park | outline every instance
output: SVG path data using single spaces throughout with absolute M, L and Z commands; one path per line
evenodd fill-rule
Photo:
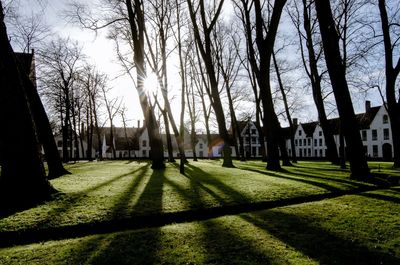
M 364 1 L 360 0 L 267 0 L 146 0 L 0 0 L 0 264 L 277 264 L 347 264 L 351 265 L 400 264 L 400 6 L 397 0 Z
M 0 220 L 0 264 L 400 264 L 400 171 L 392 168 L 390 163 L 380 162 L 369 162 L 370 169 L 376 180 L 369 182 L 348 179 L 349 172 L 327 162 L 303 161 L 277 172 L 265 170 L 265 163 L 258 161 L 235 162 L 236 168 L 222 168 L 219 160 L 188 161 L 184 175 L 179 173 L 179 163 L 168 163 L 163 170 L 152 170 L 150 161 L 119 161 L 81 162 L 65 165 L 72 174 L 53 179 L 51 183 L 59 192 L 50 199 L 31 208 L 3 215 Z

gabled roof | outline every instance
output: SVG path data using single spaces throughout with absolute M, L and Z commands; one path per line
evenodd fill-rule
M 379 110 L 382 106 L 377 106 L 375 107 L 370 107 L 366 112 L 357 114 L 355 116 L 361 130 L 370 128 L 371 123 L 374 119 Z M 334 135 L 338 135 L 340 132 L 340 118 L 334 118 L 328 120 L 329 125 Z M 308 137 L 312 137 L 312 135 L 316 127 L 319 123 L 320 122 L 309 122 L 311 123 L 307 123 L 301 124 L 307 136 Z
M 306 137 L 312 137 L 316 127 L 318 124 L 318 122 L 309 122 L 311 123 L 307 123 L 301 124 L 301 125 L 306 135 Z
M 370 128 L 370 125 L 372 121 L 373 121 L 381 106 L 378 106 L 374 107 L 370 107 L 368 111 L 364 113 L 356 114 L 356 118 L 360 127 L 360 129 L 366 129 Z

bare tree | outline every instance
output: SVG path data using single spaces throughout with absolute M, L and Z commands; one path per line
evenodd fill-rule
M 218 1 L 211 9 L 213 10 L 207 10 L 206 3 L 202 0 L 200 0 L 195 7 L 194 1 L 187 0 L 189 12 L 193 28 L 195 40 L 201 56 L 204 62 L 210 84 L 210 96 L 211 104 L 214 110 L 218 125 L 219 133 L 224 142 L 223 153 L 223 157 L 224 161 L 222 166 L 227 167 L 233 167 L 231 152 L 231 146 L 232 140 L 226 127 L 226 122 L 224 112 L 221 101 L 215 59 L 212 49 L 212 38 L 211 34 L 215 26 L 221 12 L 224 0 Z M 209 17 L 206 16 L 208 12 Z
M 72 153 L 72 125 L 71 116 L 73 96 L 73 88 L 74 84 L 77 79 L 81 61 L 83 57 L 81 50 L 77 43 L 73 43 L 68 39 L 59 38 L 50 42 L 48 46 L 39 53 L 39 69 L 41 78 L 39 79 L 43 85 L 43 89 L 42 93 L 50 104 L 48 105 L 60 114 L 60 122 L 62 130 L 63 146 L 63 161 L 67 163 L 70 159 L 69 149 Z
M 347 145 L 348 155 L 350 163 L 351 177 L 364 179 L 370 175 L 368 166 L 364 152 L 358 125 L 355 115 L 346 78 L 345 73 L 345 69 L 340 52 L 339 43 L 339 37 L 336 31 L 329 0 L 322 0 L 320 1 L 316 1 L 316 9 L 323 43 L 326 62 L 340 118 L 341 126 Z
M 225 88 L 229 106 L 229 111 L 231 120 L 232 136 L 233 136 L 236 156 L 242 160 L 246 159 L 244 157 L 243 139 L 240 134 L 234 102 L 234 96 L 233 92 L 234 86 L 241 68 L 241 66 L 239 54 L 240 38 L 237 31 L 235 31 L 236 25 L 226 26 L 221 22 L 217 22 L 216 30 L 213 31 L 215 41 L 214 48 L 217 59 L 217 63 L 223 80 L 223 87 Z M 238 147 L 237 138 L 240 142 Z
M 398 13 L 400 10 L 398 6 L 393 12 L 397 13 L 397 17 L 389 17 L 387 10 L 389 4 L 384 0 L 379 0 L 378 4 L 380 12 L 382 32 L 383 34 L 383 41 L 385 56 L 386 93 L 387 110 L 389 115 L 392 133 L 394 156 L 394 167 L 399 168 L 400 166 L 400 95 L 398 100 L 396 100 L 396 85 L 400 70 L 400 56 L 396 51 L 399 47 L 400 36 L 399 31 L 400 25 L 398 21 L 399 17 Z M 397 61 L 395 60 L 397 55 Z
M 275 112 L 270 83 L 270 72 L 271 58 L 278 28 L 283 8 L 287 0 L 277 0 L 264 6 L 259 0 L 250 1 L 246 0 L 235 1 L 236 8 L 243 23 L 248 49 L 248 57 L 252 70 L 255 74 L 259 89 L 259 94 L 263 107 L 263 123 L 266 129 L 267 147 L 268 154 L 267 159 L 267 169 L 272 170 L 280 170 L 281 168 L 279 161 L 279 144 L 281 140 L 281 129 L 278 118 Z M 254 22 L 252 15 L 254 11 Z M 265 11 L 268 17 L 264 16 Z M 264 11 L 263 7 L 267 8 Z
M 108 87 L 106 82 L 104 82 L 100 87 L 100 88 L 102 92 L 102 96 L 106 109 L 110 126 L 110 133 L 109 131 L 110 137 L 110 146 L 112 153 L 112 158 L 116 160 L 116 151 L 115 144 L 114 129 L 115 131 L 114 124 L 114 119 L 119 112 L 121 107 L 122 102 L 120 98 L 116 97 L 117 98 L 111 98 L 110 100 L 109 95 L 108 95 L 111 89 L 112 88 Z
M 292 13 L 290 13 L 292 21 L 296 27 L 299 38 L 299 42 L 302 61 L 305 71 L 310 81 L 311 85 L 314 102 L 317 110 L 319 120 L 324 136 L 327 149 L 327 158 L 334 164 L 339 164 L 339 157 L 337 151 L 336 144 L 333 135 L 332 129 L 328 120 L 327 115 L 325 110 L 324 99 L 321 82 L 325 71 L 320 72 L 318 63 L 322 58 L 323 50 L 319 41 L 314 41 L 317 34 L 317 30 L 316 16 L 314 20 L 313 17 L 312 1 L 302 0 L 303 19 L 301 19 L 300 10 L 296 2 L 294 2 L 294 8 Z M 300 28 L 303 23 L 304 31 Z
M 113 0 L 111 1 L 104 1 L 104 4 L 111 8 L 97 14 L 91 11 L 83 5 L 75 2 L 72 5 L 73 10 L 70 16 L 86 28 L 91 29 L 96 31 L 103 28 L 111 27 L 110 36 L 116 41 L 118 56 L 124 66 L 126 66 L 127 73 L 132 77 L 138 94 L 141 108 L 146 122 L 151 150 L 150 156 L 152 160 L 152 169 L 159 169 L 165 168 L 162 141 L 154 111 L 150 103 L 149 95 L 145 92 L 144 83 L 147 76 L 146 71 L 145 46 L 145 36 L 146 28 L 143 1 L 139 0 Z M 128 44 L 132 54 L 133 59 L 127 59 L 119 51 L 122 43 Z M 135 76 L 132 75 L 131 71 L 134 67 L 136 71 Z
M 293 120 L 292 120 L 290 108 L 287 97 L 287 92 L 284 85 L 282 80 L 281 71 L 276 58 L 275 52 L 272 53 L 273 63 L 278 82 L 278 86 L 282 96 L 282 100 L 284 105 L 285 112 L 289 125 L 289 134 L 292 153 L 291 155 L 292 159 L 292 162 L 297 163 L 296 150 L 295 142 L 294 140 L 295 132 L 296 128 L 294 127 Z
M 11 41 L 18 46 L 19 50 L 20 48 L 22 52 L 28 52 L 32 49 L 37 47 L 43 45 L 45 40 L 51 36 L 51 31 L 50 27 L 44 22 L 45 14 L 44 10 L 37 13 L 32 13 L 28 16 L 25 17 L 18 14 L 14 14 L 10 20 L 10 24 L 12 25 L 12 34 L 10 34 Z

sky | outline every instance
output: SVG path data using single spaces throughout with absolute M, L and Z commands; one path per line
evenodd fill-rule
M 45 13 L 47 23 L 52 26 L 53 33 L 79 41 L 83 48 L 83 52 L 88 56 L 88 60 L 94 63 L 100 71 L 105 73 L 109 76 L 111 89 L 110 98 L 117 97 L 121 98 L 128 109 L 128 126 L 137 126 L 138 120 L 143 121 L 143 115 L 139 103 L 137 93 L 132 81 L 128 76 L 120 76 L 124 71 L 120 65 L 116 62 L 116 57 L 114 49 L 114 44 L 106 38 L 107 33 L 107 29 L 103 29 L 96 34 L 92 31 L 83 29 L 78 26 L 67 22 L 62 13 L 67 7 L 68 0 L 59 0 L 55 1 L 47 0 L 13 0 L 20 1 L 22 7 L 38 9 L 44 6 L 46 9 Z M 176 61 L 176 65 L 170 65 L 168 70 L 172 73 L 169 76 L 170 96 L 174 114 L 175 117 L 179 117 L 180 110 L 179 97 L 180 80 L 178 74 L 178 65 Z M 296 113 L 293 117 L 305 122 L 316 119 L 316 114 L 310 93 L 303 98 L 305 105 L 300 112 Z M 362 112 L 364 109 L 364 101 L 367 99 L 372 100 L 373 106 L 380 104 L 380 99 L 367 95 L 357 94 L 357 99 L 354 103 L 356 112 Z M 232 5 L 226 4 L 224 11 L 228 19 L 232 9 Z M 121 120 L 117 117 L 116 126 L 122 126 Z M 21 8 L 20 12 L 31 12 Z M 290 31 L 290 27 L 280 27 Z M 85 3 L 93 2 L 93 0 L 87 0 Z

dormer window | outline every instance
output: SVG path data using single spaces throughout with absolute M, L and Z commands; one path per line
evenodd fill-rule
M 303 135 L 302 134 L 302 131 L 300 129 L 299 131 L 299 136 Z
M 388 115 L 384 114 L 386 115 L 383 115 L 383 119 L 381 120 L 383 120 L 383 124 L 387 124 L 388 122 Z

